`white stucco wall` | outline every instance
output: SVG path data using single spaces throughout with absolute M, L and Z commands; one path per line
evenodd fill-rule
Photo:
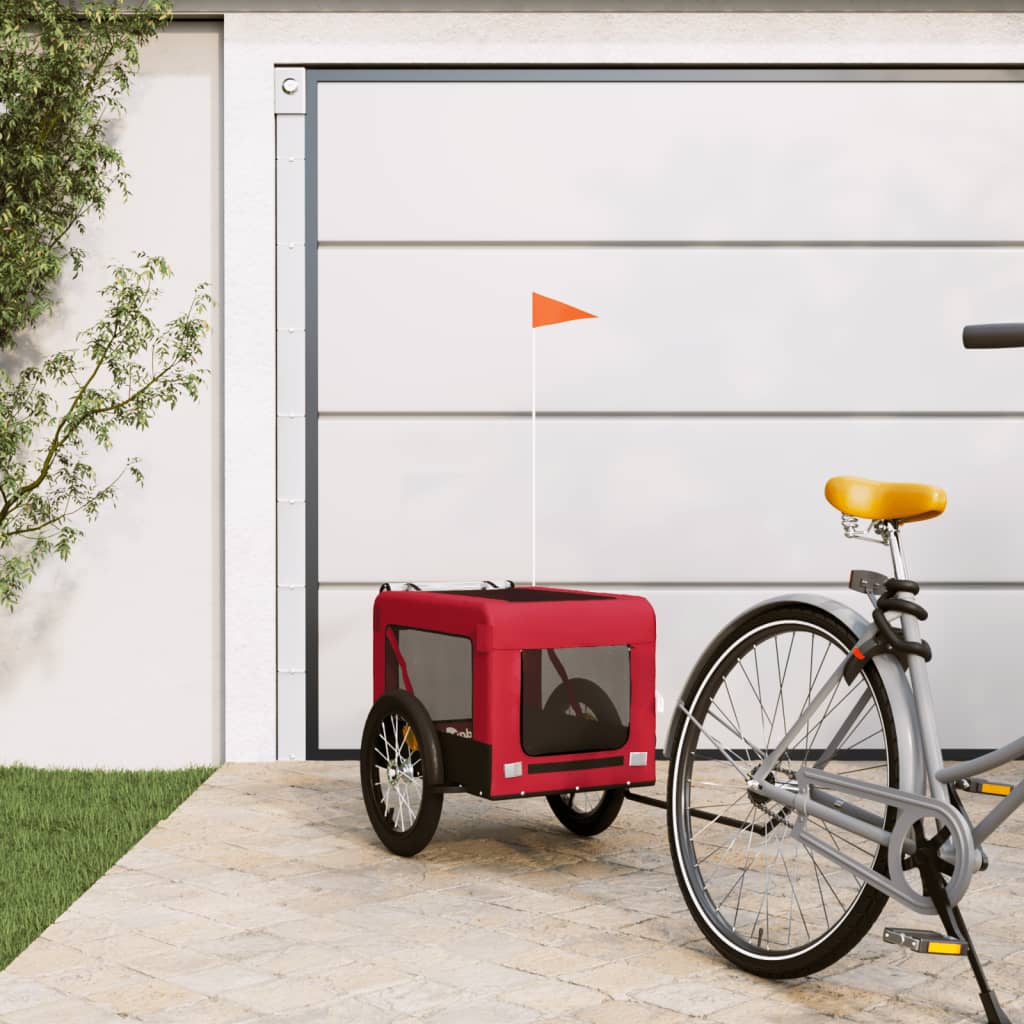
M 163 309 L 177 313 L 197 280 L 212 280 L 224 319 L 223 350 L 217 328 L 207 354 L 214 374 L 199 406 L 185 405 L 119 446 L 120 453 L 141 455 L 148 479 L 144 491 L 124 486 L 119 508 L 106 510 L 65 564 L 50 563 L 15 615 L 0 614 L 0 762 L 143 766 L 272 758 L 276 755 L 275 494 L 275 404 L 274 65 L 397 63 L 830 63 L 1019 64 L 1024 62 L 1023 14 L 390 14 L 228 15 L 223 26 L 223 205 L 224 279 L 221 293 L 221 26 L 213 23 L 176 24 L 148 48 L 117 138 L 132 173 L 133 198 L 124 206 L 114 199 L 105 218 L 84 240 L 91 257 L 85 274 L 64 286 L 62 310 L 37 338 L 46 351 L 65 345 L 94 315 L 105 265 L 140 248 L 167 256 L 177 273 Z
M 226 750 L 228 759 L 269 759 L 275 754 L 275 375 L 274 66 L 315 64 L 531 64 L 697 63 L 1016 64 L 1024 59 L 1024 14 L 558 14 L 356 13 L 315 15 L 227 15 L 224 27 L 225 182 L 225 646 Z
M 198 405 L 188 402 L 160 415 L 147 433 L 121 436 L 115 448 L 119 456 L 140 455 L 147 482 L 143 489 L 124 483 L 118 507 L 106 509 L 65 563 L 49 562 L 15 613 L 0 612 L 0 762 L 19 761 L 36 765 L 158 767 L 217 762 L 223 759 L 221 415 L 221 202 L 221 26 L 212 22 L 174 25 L 145 49 L 123 121 L 113 129 L 131 176 L 132 196 L 126 204 L 113 196 L 106 216 L 83 237 L 89 263 L 79 279 L 62 284 L 59 313 L 32 337 L 42 351 L 67 347 L 102 309 L 97 296 L 110 262 L 129 260 L 136 249 L 165 256 L 175 272 L 157 311 L 166 320 L 183 310 L 197 281 L 211 281 L 218 302 L 204 363 L 214 371 Z

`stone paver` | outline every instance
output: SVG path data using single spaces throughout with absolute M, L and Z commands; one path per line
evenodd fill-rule
M 662 811 L 628 802 L 611 830 L 589 841 L 562 830 L 542 799 L 492 803 L 465 796 L 449 796 L 434 843 L 415 859 L 394 858 L 379 843 L 365 818 L 355 763 L 292 763 L 225 766 L 101 879 L 0 976 L 0 1024 L 312 1024 L 336 1022 L 386 1024 L 513 1024 L 546 1021 L 610 1024 L 751 1020 L 772 1024 L 906 1021 L 949 1024 L 983 1020 L 965 961 L 909 955 L 880 942 L 883 925 L 934 926 L 890 903 L 878 924 L 851 954 L 815 978 L 773 983 L 733 969 L 711 949 L 688 914 L 673 873 Z M 1024 825 L 1012 824 L 987 845 L 993 866 L 976 880 L 963 908 L 1005 1006 L 1024 1022 L 1024 927 Z M 1000 776 L 1018 780 L 1024 768 L 1017 764 Z M 971 807 L 992 806 L 977 796 Z

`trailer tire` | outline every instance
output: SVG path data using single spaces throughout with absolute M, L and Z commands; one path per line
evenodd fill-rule
M 401 856 L 413 856 L 425 848 L 433 836 L 439 821 L 443 803 L 443 794 L 438 791 L 444 780 L 441 750 L 435 727 L 424 705 L 409 692 L 397 690 L 384 693 L 372 706 L 363 730 L 360 761 L 361 786 L 365 805 L 370 822 L 380 840 L 390 851 Z

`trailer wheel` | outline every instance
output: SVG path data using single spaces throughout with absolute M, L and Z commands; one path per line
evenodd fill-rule
M 624 789 L 610 789 L 602 791 L 576 791 L 547 796 L 548 803 L 555 815 L 566 828 L 579 836 L 595 836 L 610 826 L 618 815 L 624 800 Z
M 435 789 L 443 783 L 443 768 L 440 747 L 435 728 L 423 704 L 409 692 L 391 691 L 382 695 L 372 706 L 363 730 L 360 763 L 362 792 L 369 820 L 380 840 L 391 852 L 403 856 L 412 856 L 424 849 L 434 835 L 442 811 L 443 795 Z
M 548 796 L 547 800 L 554 814 L 566 828 L 580 836 L 594 836 L 608 828 L 618 815 L 624 800 L 624 790 L 619 788 L 600 791 L 572 791 Z M 545 710 L 557 714 L 593 716 L 597 721 L 621 724 L 620 718 L 612 700 L 597 684 L 585 678 L 574 678 L 557 686 L 546 703 Z

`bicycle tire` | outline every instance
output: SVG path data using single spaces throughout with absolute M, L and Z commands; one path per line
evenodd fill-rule
M 809 706 L 816 685 L 825 681 L 858 639 L 838 618 L 808 604 L 790 603 L 749 611 L 726 628 L 705 651 L 684 689 L 674 728 L 668 791 L 668 832 L 675 873 L 691 914 L 711 944 L 732 963 L 751 973 L 777 979 L 802 977 L 828 967 L 852 949 L 877 919 L 888 898 L 824 857 L 833 874 L 824 873 L 812 851 L 792 837 L 795 814 L 749 793 L 745 782 L 787 730 L 773 736 L 780 710 L 786 708 L 787 675 L 793 666 L 789 694 L 795 691 L 794 647 L 800 664 L 808 666 L 807 696 L 800 696 L 801 710 Z M 795 785 L 796 760 L 810 765 L 829 749 L 821 731 L 831 718 L 829 729 L 838 731 L 845 718 L 831 719 L 842 706 L 848 716 L 863 702 L 865 719 L 854 719 L 851 738 L 878 725 L 880 763 L 870 762 L 875 750 L 853 743 L 819 766 L 831 771 L 867 750 L 870 760 L 848 771 L 874 771 L 875 781 L 898 787 L 898 741 L 884 685 L 876 669 L 869 662 L 848 687 L 843 681 L 825 702 L 813 736 L 808 725 L 803 749 L 792 746 L 775 769 L 777 783 Z M 838 849 L 840 841 L 862 851 L 856 859 L 885 875 L 886 849 L 859 838 L 856 842 L 824 825 Z M 753 702 L 736 705 L 740 682 L 749 683 Z M 770 662 L 777 666 L 777 694 L 769 689 Z M 746 877 L 759 858 L 758 866 L 744 904 Z M 739 748 L 713 747 L 731 734 Z M 733 888 L 721 893 L 731 870 L 736 872 Z M 751 856 L 757 827 L 767 830 Z M 780 939 L 782 913 L 788 924 L 785 940 Z M 766 702 L 775 701 L 775 713 L 766 714 Z M 709 794 L 722 804 L 703 805 Z M 814 647 L 824 640 L 820 662 Z M 804 933 L 794 939 L 794 920 Z M 882 813 L 891 825 L 893 813 L 890 808 Z M 714 875 L 727 864 L 725 879 Z M 850 895 L 841 898 L 833 882 Z M 762 735 L 752 736 L 760 719 Z M 835 918 L 828 916 L 833 895 Z M 747 852 L 735 849 L 742 838 Z M 761 661 L 769 662 L 762 680 Z M 699 846 L 711 850 L 702 859 Z M 756 892 L 763 873 L 763 893 Z

